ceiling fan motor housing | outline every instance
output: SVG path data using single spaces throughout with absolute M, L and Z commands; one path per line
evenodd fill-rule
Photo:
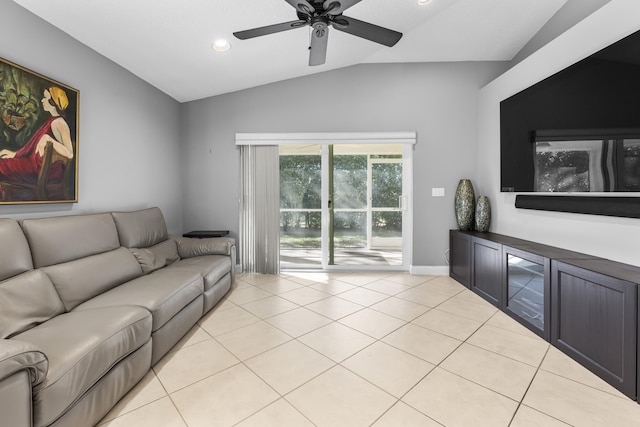
M 325 16 L 315 16 L 311 18 L 311 25 L 314 29 L 320 27 L 326 28 L 329 24 L 330 20 Z
M 341 14 L 342 13 L 334 14 L 330 12 L 340 7 L 340 2 L 336 1 L 332 2 L 325 9 L 323 1 L 316 1 L 314 2 L 307 2 L 314 8 L 313 12 L 305 3 L 299 3 L 297 7 L 296 6 L 298 19 L 309 21 L 313 26 L 314 20 L 321 18 L 326 20 L 328 24 L 330 19 Z

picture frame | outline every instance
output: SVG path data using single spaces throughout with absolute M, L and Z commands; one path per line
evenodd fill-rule
M 78 203 L 79 102 L 80 95 L 78 90 L 0 57 L 0 205 L 9 204 L 72 203 Z

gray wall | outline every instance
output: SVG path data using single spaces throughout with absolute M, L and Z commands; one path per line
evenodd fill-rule
M 416 131 L 418 136 L 414 157 L 414 227 L 413 266 L 445 266 L 444 253 L 448 246 L 448 230 L 454 227 L 453 198 L 459 178 L 476 178 L 478 99 L 479 89 L 503 71 L 505 63 L 437 63 L 433 64 L 366 64 L 291 80 L 183 104 L 183 126 L 184 218 L 185 229 L 230 229 L 236 237 L 238 230 L 238 154 L 234 138 L 236 132 L 299 132 Z M 446 198 L 431 198 L 431 187 L 445 187 Z
M 114 210 L 126 210 L 154 206 L 162 207 L 170 232 L 182 232 L 182 200 L 180 178 L 180 104 L 171 98 L 107 59 L 10 1 L 1 1 L 0 57 L 37 72 L 79 90 L 80 94 L 79 167 L 79 202 L 74 204 L 22 205 L 0 205 L 0 215 L 16 218 Z

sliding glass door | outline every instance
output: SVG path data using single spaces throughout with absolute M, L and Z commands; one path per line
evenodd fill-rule
M 322 268 L 323 263 L 322 256 L 322 220 L 323 216 L 322 201 L 322 166 L 321 145 L 280 145 L 280 268 Z
M 369 247 L 378 250 L 387 257 L 390 264 L 397 265 L 401 264 L 401 259 L 403 243 L 402 238 L 403 220 L 404 214 L 403 210 L 407 203 L 403 194 L 402 169 L 402 158 L 394 155 L 376 157 L 370 161 L 371 172 L 370 177 L 371 202 L 370 221 Z
M 300 145 L 286 144 L 280 146 L 280 194 L 281 204 L 280 249 L 281 269 L 317 268 L 322 269 L 408 269 L 408 259 L 405 255 L 407 243 L 403 225 L 408 215 L 408 174 L 403 167 L 407 148 L 400 144 L 336 144 Z

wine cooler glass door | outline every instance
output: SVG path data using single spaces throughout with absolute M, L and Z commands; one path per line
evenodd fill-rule
M 508 267 L 507 272 L 508 276 L 507 303 L 507 307 L 509 311 L 540 331 L 544 333 L 545 311 L 545 296 L 544 265 L 521 258 L 508 253 L 507 257 Z

